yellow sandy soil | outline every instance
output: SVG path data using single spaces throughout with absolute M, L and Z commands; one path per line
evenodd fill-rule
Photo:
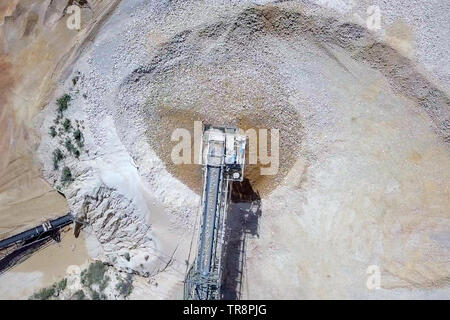
M 77 240 L 73 235 L 72 228 L 67 228 L 61 235 L 62 239 L 60 243 L 53 242 L 28 258 L 28 259 L 14 267 L 0 277 L 0 299 L 25 299 L 41 288 L 49 286 L 65 277 L 69 266 L 73 265 L 82 266 L 88 259 L 88 255 L 83 232 Z
M 90 1 L 91 7 L 83 16 L 81 31 L 69 30 L 66 26 L 66 19 L 49 20 L 50 13 L 55 12 L 55 2 L 39 12 L 46 12 L 46 16 L 41 20 L 30 8 L 35 5 L 47 5 L 39 0 L 31 0 L 23 1 L 13 0 L 0 4 L 0 239 L 37 225 L 50 218 L 66 214 L 69 210 L 64 197 L 54 190 L 42 177 L 39 166 L 34 160 L 33 155 L 40 138 L 34 127 L 36 116 L 49 101 L 56 83 L 69 68 L 86 43 L 96 34 L 98 27 L 120 1 L 116 0 L 100 1 Z M 36 288 L 49 285 L 63 276 L 68 265 L 85 262 L 87 255 L 83 240 L 76 239 L 68 232 L 61 243 L 40 251 L 18 266 L 0 277 L 0 298 L 26 298 Z M 24 287 L 17 286 L 24 282 Z
M 100 22 L 119 1 L 93 1 L 90 14 L 82 15 L 91 17 L 90 21 L 82 21 L 83 27 L 81 31 L 69 30 L 66 26 L 66 18 L 55 22 L 50 21 L 38 22 L 30 7 L 41 1 L 32 0 L 24 2 L 14 1 L 0 5 L 0 103 L 1 107 L 0 112 L 0 238 L 4 238 L 14 233 L 40 223 L 47 218 L 65 214 L 68 210 L 65 199 L 55 191 L 42 179 L 38 165 L 33 160 L 33 152 L 40 138 L 34 128 L 34 117 L 48 103 L 56 81 L 72 62 L 82 48 L 87 38 L 95 33 Z M 54 8 L 47 8 L 47 12 L 51 12 Z

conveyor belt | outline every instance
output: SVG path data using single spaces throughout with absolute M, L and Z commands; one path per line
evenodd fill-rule
M 223 128 L 214 130 L 204 134 L 203 141 L 204 151 L 202 161 L 204 168 L 204 176 L 201 218 L 199 232 L 199 244 L 196 258 L 186 277 L 184 290 L 186 299 L 205 300 L 220 299 L 222 249 L 224 236 L 224 224 L 227 209 L 229 181 L 233 181 L 233 173 L 238 173 L 238 178 L 242 179 L 243 167 L 245 160 L 245 137 L 236 136 L 234 129 Z
M 203 215 L 202 232 L 203 236 L 201 239 L 201 247 L 198 258 L 198 269 L 203 275 L 207 275 L 211 270 L 214 263 L 215 239 L 216 241 L 215 235 L 217 227 L 216 225 L 216 221 L 219 197 L 221 193 L 220 187 L 222 168 L 220 167 L 208 166 L 206 176 L 205 196 L 205 201 L 203 209 Z
M 65 226 L 69 224 L 74 220 L 71 214 L 66 215 L 53 220 L 49 221 L 50 224 L 48 229 L 47 227 L 45 231 L 43 224 L 28 230 L 0 241 L 0 250 L 4 249 L 13 245 L 31 240 L 38 237 L 46 232 L 60 228 Z

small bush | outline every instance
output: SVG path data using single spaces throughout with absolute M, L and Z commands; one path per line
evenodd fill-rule
M 73 135 L 75 140 L 77 141 L 81 141 L 82 138 L 82 134 L 80 130 L 78 129 L 74 131 Z
M 41 290 L 29 297 L 30 300 L 47 300 L 53 297 L 58 297 L 61 292 L 66 288 L 67 284 L 67 279 L 65 278 L 60 281 L 56 283 L 49 287 L 41 289 Z
M 28 299 L 32 300 L 47 300 L 54 296 L 55 294 L 55 289 L 52 285 L 52 287 L 46 288 L 41 289 L 41 290 L 34 294 Z
M 64 167 L 62 172 L 61 181 L 63 185 L 65 185 L 70 184 L 73 180 L 73 178 L 70 169 L 68 167 Z
M 71 98 L 72 97 L 68 94 L 65 94 L 58 99 L 57 98 L 58 111 L 61 115 L 68 107 L 68 103 L 70 102 Z
M 57 283 L 56 288 L 58 292 L 60 292 L 64 290 L 66 288 L 67 284 L 67 278 L 62 279 L 60 282 Z
M 120 294 L 126 297 L 131 293 L 133 289 L 132 280 L 132 275 L 130 274 L 128 274 L 126 278 L 119 281 L 116 286 L 116 290 L 118 290 Z
M 78 75 L 73 78 L 72 79 L 73 86 L 77 86 L 76 85 L 79 79 L 79 76 Z
M 107 300 L 107 296 L 104 293 L 100 292 L 100 293 L 94 290 L 93 290 L 91 294 L 92 294 L 92 300 Z
M 40 290 L 36 293 L 31 296 L 30 299 L 35 300 L 47 300 L 53 297 L 57 297 L 66 287 L 67 283 L 67 279 L 65 278 L 63 279 L 57 283 L 55 283 L 51 286 Z
M 90 264 L 88 268 L 82 271 L 81 276 L 81 283 L 86 286 L 90 287 L 94 284 L 100 284 L 102 281 L 107 268 L 106 267 L 101 261 L 97 261 L 95 262 Z
M 71 128 L 71 123 L 70 119 L 66 118 L 63 123 L 63 127 L 66 132 L 69 132 Z
M 57 134 L 55 126 L 51 126 L 50 129 L 49 133 L 52 138 L 56 136 Z
M 100 295 L 97 291 L 93 290 L 92 293 L 92 299 L 95 300 L 100 300 Z
M 53 151 L 53 164 L 54 170 L 57 170 L 59 167 L 59 163 L 64 157 L 60 149 L 58 147 L 57 149 Z
M 99 286 L 100 293 L 101 292 L 103 292 L 106 287 L 107 287 L 110 280 L 110 277 L 109 276 L 105 276 L 103 280 Z
M 72 154 L 76 149 L 74 145 L 73 145 L 71 140 L 70 139 L 66 139 L 65 144 L 66 149 Z
M 76 129 L 78 130 L 75 130 L 73 135 L 75 140 L 77 144 L 80 148 L 83 147 L 83 135 L 80 129 Z
M 86 298 L 85 294 L 83 290 L 79 290 L 77 291 L 72 295 L 71 299 L 74 300 L 84 300 Z

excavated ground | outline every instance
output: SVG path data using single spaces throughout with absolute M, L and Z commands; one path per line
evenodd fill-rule
M 246 215 L 257 206 L 258 220 L 246 242 L 244 270 L 227 270 L 231 276 L 243 271 L 242 298 L 347 298 L 448 297 L 448 270 L 449 154 L 450 106 L 448 94 L 414 59 L 413 44 L 401 42 L 402 51 L 395 36 L 395 24 L 386 27 L 386 34 L 372 32 L 353 20 L 305 1 L 292 1 L 263 5 L 224 2 L 123 0 L 99 33 L 65 72 L 64 79 L 38 121 L 41 137 L 38 154 L 46 180 L 57 185 L 61 173 L 52 167 L 51 151 L 60 146 L 58 139 L 49 138 L 48 131 L 55 117 L 55 100 L 67 91 L 73 96 L 65 116 L 82 121 L 86 152 L 76 159 L 64 150 L 64 165 L 70 167 L 75 181 L 63 189 L 71 210 L 92 224 L 92 237 L 98 238 L 106 254 L 98 257 L 125 271 L 156 275 L 142 281 L 136 297 L 180 298 L 187 260 L 193 256 L 190 246 L 198 209 L 201 174 L 199 166 L 175 166 L 169 157 L 174 144 L 169 138 L 176 127 L 192 130 L 194 121 L 247 128 L 280 129 L 280 170 L 276 176 L 260 176 L 259 165 L 246 167 L 252 202 L 234 206 L 234 215 Z M 382 289 L 370 291 L 366 288 L 367 266 L 379 264 L 382 274 Z M 76 71 L 81 75 L 75 89 L 70 82 Z M 416 5 L 414 12 L 424 12 Z

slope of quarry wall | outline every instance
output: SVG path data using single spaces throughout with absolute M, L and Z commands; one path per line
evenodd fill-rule
M 70 66 L 87 42 L 89 36 L 94 37 L 97 29 L 118 2 L 114 1 L 90 1 L 90 5 L 82 8 L 81 30 L 69 30 L 66 25 L 67 14 L 63 11 L 72 1 L 37 1 L 33 0 L 19 1 L 3 1 L 0 7 L 0 102 L 1 106 L 0 119 L 0 235 L 4 237 L 28 228 L 49 218 L 67 213 L 68 209 L 65 199 L 60 195 L 43 179 L 39 166 L 35 161 L 33 152 L 39 142 L 39 133 L 34 126 L 34 117 L 47 104 L 58 81 L 66 77 L 63 71 L 70 71 Z

